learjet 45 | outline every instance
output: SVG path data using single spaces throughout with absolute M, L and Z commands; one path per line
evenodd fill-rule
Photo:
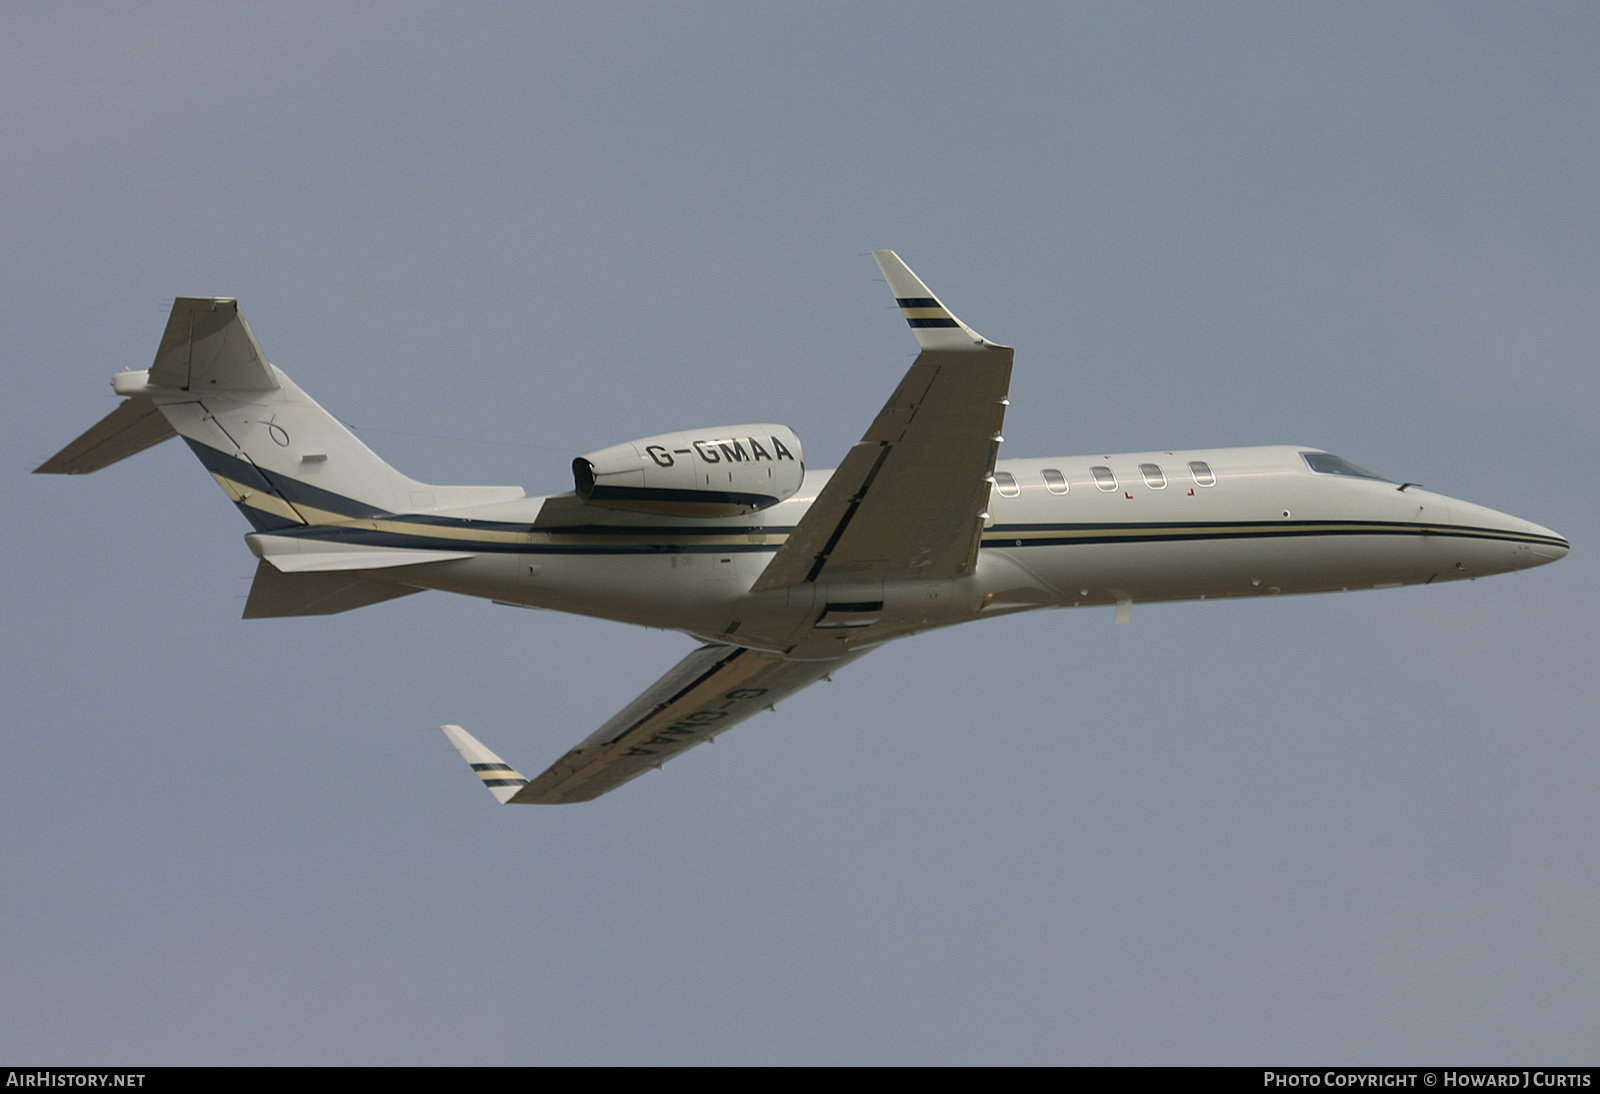
M 233 298 L 177 298 L 152 367 L 113 376 L 122 404 L 36 471 L 69 474 L 92 472 L 178 434 L 255 529 L 245 539 L 258 561 L 245 618 L 332 614 L 431 589 L 684 632 L 702 643 L 612 719 L 530 780 L 457 725 L 440 727 L 500 803 L 559 803 L 591 800 L 785 698 L 886 642 L 937 627 L 1038 608 L 1107 606 L 1125 623 L 1135 602 L 1357 590 L 1450 581 L 1532 568 L 1564 557 L 1568 541 L 1522 519 L 1381 477 L 1322 449 L 1286 446 L 997 460 L 1014 354 L 961 322 L 891 250 L 873 253 L 921 351 L 863 436 L 833 471 L 807 469 L 800 439 L 785 425 L 751 424 L 683 430 L 612 446 L 573 460 L 574 490 L 529 498 L 520 487 L 427 485 L 398 473 L 268 362 Z

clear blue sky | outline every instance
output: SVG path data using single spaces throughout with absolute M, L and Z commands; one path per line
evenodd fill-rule
M 9 5 L 0 16 L 0 320 L 7 359 L 4 614 L 8 747 L 0 779 L 0 1057 L 32 1063 L 1039 1063 L 1594 1062 L 1600 1043 L 1600 734 L 1596 733 L 1600 382 L 1600 10 L 1589 4 L 369 5 Z M 826 467 L 860 434 L 915 350 L 865 251 L 894 247 L 965 320 L 1018 351 L 1004 456 L 1299 442 L 1556 528 L 1575 548 L 1559 566 L 1475 583 L 1329 597 L 1143 607 L 1121 628 L 1108 609 L 1035 614 L 921 637 L 885 649 L 722 739 L 590 806 L 496 810 L 433 726 L 460 721 L 525 770 L 543 767 L 686 652 L 685 637 L 429 594 L 322 619 L 242 621 L 247 526 L 177 443 L 80 480 L 26 473 L 112 406 L 110 372 L 149 366 L 172 295 L 237 295 L 269 356 L 401 469 L 421 479 L 567 489 L 570 458 L 629 438 L 716 422 L 785 421 Z

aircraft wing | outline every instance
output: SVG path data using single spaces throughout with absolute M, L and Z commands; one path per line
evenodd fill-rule
M 727 645 L 704 645 L 691 653 L 629 705 L 535 779 L 527 780 L 459 726 L 440 727 L 498 800 L 505 804 L 554 804 L 592 800 L 813 683 L 861 654 L 828 661 L 786 661 L 776 654 Z
M 811 582 L 847 582 L 891 579 L 940 579 L 970 572 L 976 561 L 1007 398 L 1014 350 L 988 342 L 949 312 L 891 250 L 873 253 L 923 350 L 861 440 L 854 446 L 752 588 L 754 592 Z

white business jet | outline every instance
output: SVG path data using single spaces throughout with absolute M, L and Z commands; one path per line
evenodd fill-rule
M 233 298 L 177 298 L 151 369 L 118 373 L 112 385 L 127 401 L 37 471 L 86 474 L 179 434 L 256 530 L 245 540 L 259 560 L 245 618 L 329 614 L 433 589 L 685 632 L 703 643 L 622 711 L 530 781 L 457 725 L 441 728 L 500 803 L 559 803 L 591 800 L 813 683 L 888 640 L 973 619 L 1041 608 L 1114 606 L 1116 622 L 1127 622 L 1134 602 L 1372 589 L 1473 578 L 1543 565 L 1567 555 L 1567 540 L 1528 521 L 1380 477 L 1326 451 L 1297 447 L 1259 447 L 997 461 L 1013 355 L 957 319 L 891 250 L 874 255 L 922 350 L 865 434 L 833 471 L 807 470 L 799 437 L 783 425 L 757 424 L 685 430 L 613 446 L 574 460 L 575 490 L 531 499 L 518 487 L 425 485 L 393 470 L 266 359 Z

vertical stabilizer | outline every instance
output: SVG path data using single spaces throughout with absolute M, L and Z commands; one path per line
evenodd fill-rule
M 233 298 L 200 298 L 176 297 L 154 363 L 149 371 L 150 384 L 183 391 L 269 390 L 277 387 L 277 381 L 237 303 Z
M 525 496 L 520 487 L 436 486 L 416 481 L 394 470 L 267 359 L 234 298 L 176 298 L 151 369 L 117 373 L 112 387 L 128 400 L 36 470 L 45 473 L 84 473 L 100 469 L 175 434 L 181 435 L 225 492 L 260 532 L 513 500 Z

